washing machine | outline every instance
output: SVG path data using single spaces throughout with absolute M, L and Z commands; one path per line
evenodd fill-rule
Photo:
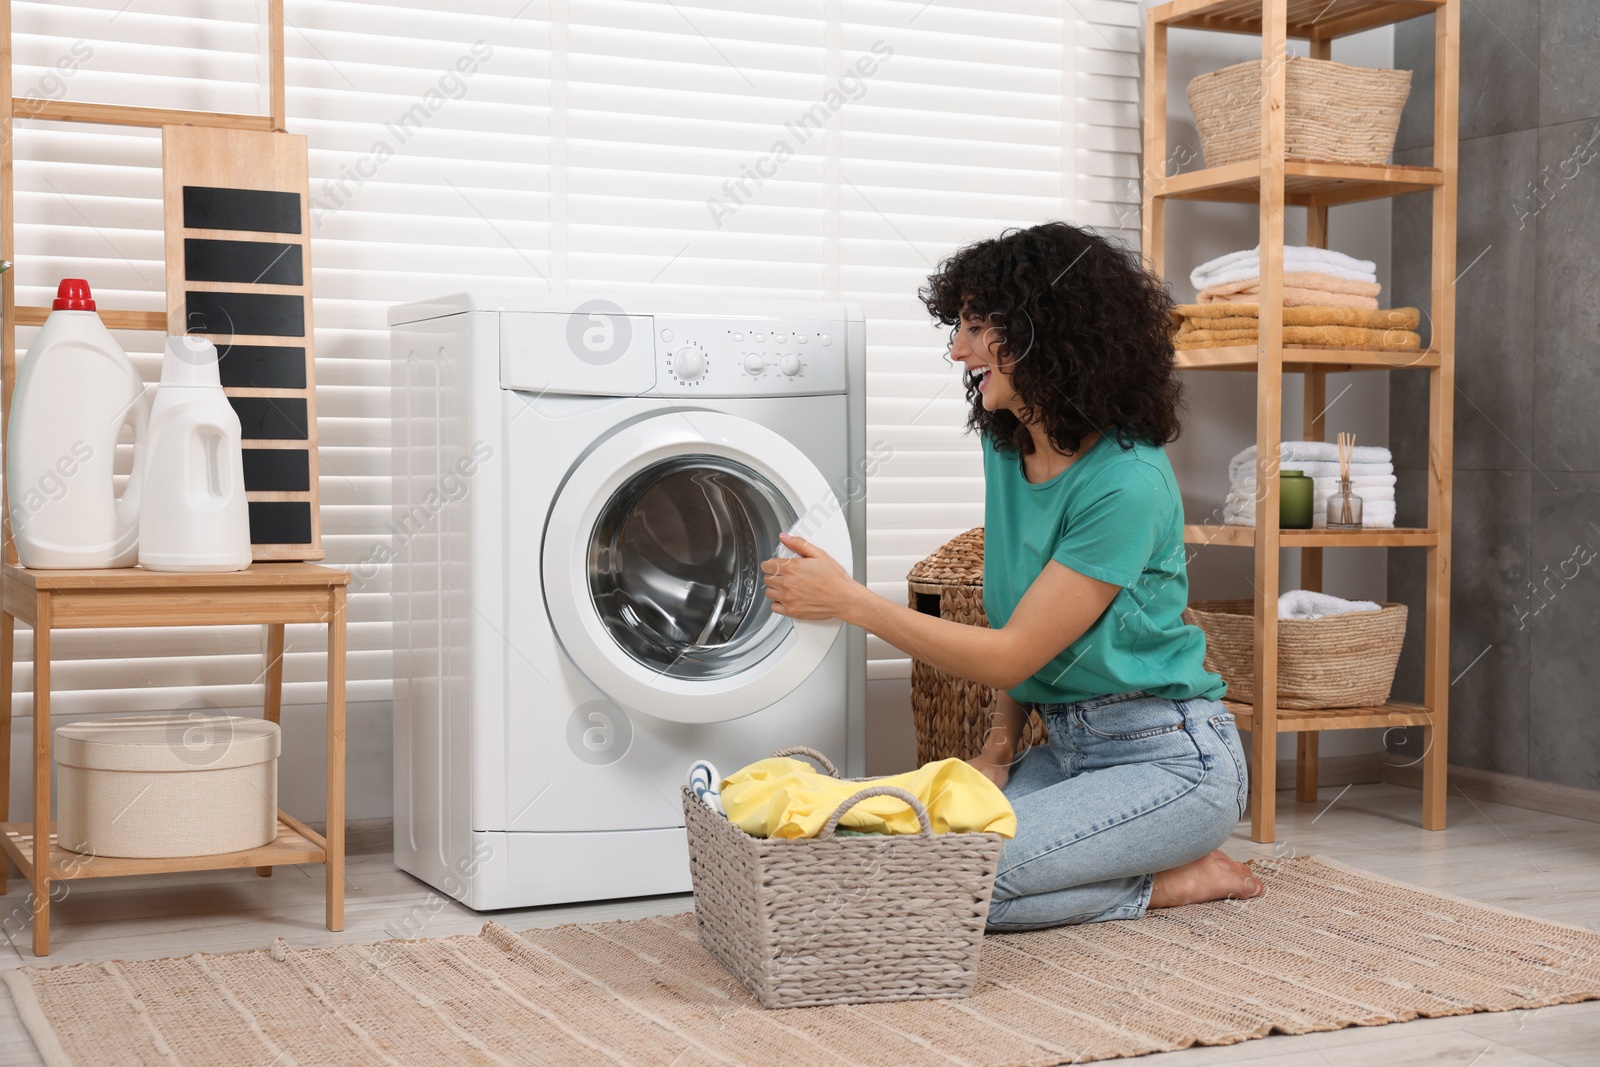
M 471 908 L 484 910 L 689 891 L 690 879 L 679 789 L 693 760 L 710 759 L 724 774 L 791 744 L 819 748 L 853 776 L 865 773 L 865 635 L 834 621 L 794 621 L 771 613 L 759 563 L 779 553 L 780 531 L 806 536 L 864 580 L 864 483 L 878 457 L 864 447 L 864 319 L 855 305 L 686 299 L 633 306 L 601 298 L 465 293 L 392 308 L 394 500 L 390 547 L 356 567 L 356 583 L 392 573 L 395 639 L 394 795 L 396 864 Z

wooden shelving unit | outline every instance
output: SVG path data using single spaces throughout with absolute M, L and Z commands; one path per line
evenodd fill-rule
M 345 700 L 347 572 L 306 562 L 256 562 L 244 571 L 225 573 L 157 573 L 136 567 L 108 570 L 29 570 L 19 566 L 6 509 L 0 505 L 0 896 L 6 893 L 10 861 L 27 882 L 26 899 L 8 902 L 14 914 L 31 913 L 33 951 L 41 957 L 49 953 L 52 883 L 72 879 L 251 867 L 268 877 L 276 865 L 324 864 L 325 924 L 330 931 L 344 929 Z M 319 834 L 287 812 L 279 811 L 276 838 L 259 848 L 224 854 L 151 859 L 90 856 L 59 846 L 51 816 L 51 653 L 53 633 L 63 629 L 256 624 L 265 626 L 264 718 L 280 721 L 286 624 L 326 624 L 328 635 L 325 803 L 326 833 Z M 268 132 L 285 128 L 282 0 L 267 0 L 270 115 L 242 115 L 13 98 L 10 0 L 0 0 L 0 39 L 7 44 L 0 71 L 0 258 L 15 258 L 13 121 L 17 118 L 76 124 L 143 127 L 200 126 Z M 33 628 L 32 821 L 8 822 L 16 621 Z M 15 272 L 0 275 L 0 435 L 4 436 L 16 376 L 16 326 L 43 324 L 51 309 L 16 305 Z M 183 333 L 185 320 L 179 303 L 177 313 L 102 308 L 97 313 L 108 328 Z
M 1167 159 L 1167 31 L 1178 27 L 1260 36 L 1263 56 L 1262 139 L 1260 159 L 1170 176 L 1146 171 L 1143 187 L 1143 249 L 1152 269 L 1164 276 L 1165 201 L 1177 199 L 1258 204 L 1262 265 L 1259 345 L 1179 351 L 1180 368 L 1256 372 L 1258 477 L 1257 527 L 1203 523 L 1186 526 L 1185 541 L 1254 550 L 1255 624 L 1254 704 L 1227 703 L 1251 741 L 1251 838 L 1261 843 L 1275 838 L 1276 751 L 1279 732 L 1297 734 L 1296 797 L 1303 802 L 1316 800 L 1319 731 L 1414 725 L 1424 729 L 1422 826 L 1433 830 L 1445 826 L 1450 556 L 1460 0 L 1176 0 L 1147 11 L 1144 152 L 1147 162 Z M 1424 702 L 1420 705 L 1392 701 L 1380 708 L 1298 711 L 1276 708 L 1277 664 L 1279 549 L 1299 548 L 1303 588 L 1321 589 L 1323 550 L 1332 547 L 1412 547 L 1427 551 Z M 1327 373 L 1376 369 L 1428 375 L 1430 395 L 1427 528 L 1359 531 L 1279 530 L 1277 480 L 1270 468 L 1282 439 L 1282 382 L 1286 372 L 1304 375 L 1303 437 L 1323 441 Z M 1329 207 L 1418 191 L 1432 196 L 1431 348 L 1408 352 L 1284 345 L 1281 297 L 1286 206 L 1306 207 L 1308 245 L 1327 248 Z M 1285 159 L 1285 57 L 1289 38 L 1306 39 L 1311 58 L 1329 59 L 1334 38 L 1432 13 L 1436 16 L 1433 166 L 1421 167 L 1310 162 Z

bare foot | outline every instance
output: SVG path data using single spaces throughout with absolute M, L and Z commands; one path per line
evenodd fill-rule
M 1264 885 L 1251 874 L 1247 866 L 1230 858 L 1219 849 L 1197 860 L 1156 874 L 1149 908 L 1165 908 L 1220 899 L 1249 899 L 1264 892 Z

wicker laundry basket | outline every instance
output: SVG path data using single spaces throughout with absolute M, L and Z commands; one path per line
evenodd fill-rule
M 919 660 L 912 659 L 911 699 L 919 765 L 943 758 L 971 759 L 980 752 L 995 705 L 995 690 L 979 683 L 950 676 Z M 907 576 L 911 608 L 964 624 L 988 627 L 982 592 L 984 530 L 980 526 L 957 536 L 914 566 Z M 1037 713 L 1030 713 L 1022 744 L 1030 746 L 1046 742 L 1045 726 Z
M 838 806 L 818 838 L 757 839 L 705 805 L 686 787 L 682 792 L 699 937 L 703 945 L 767 1008 L 963 997 L 972 993 L 1002 839 L 997 833 L 933 834 L 925 809 L 910 792 L 865 781 L 863 789 Z M 833 836 L 840 817 L 860 799 L 891 794 L 910 803 L 923 828 L 918 835 Z M 805 755 L 835 777 L 834 765 L 814 750 L 791 747 L 773 755 Z
M 1278 619 L 1278 707 L 1288 709 L 1304 709 L 1378 707 L 1388 700 L 1405 632 L 1408 608 L 1404 604 L 1384 603 L 1379 611 L 1351 613 L 1312 619 Z M 1185 621 L 1201 627 L 1206 637 L 1205 667 L 1222 675 L 1228 686 L 1227 699 L 1242 702 L 1253 701 L 1254 601 L 1242 599 L 1193 602 L 1184 613 Z
M 1410 92 L 1411 71 L 1365 68 L 1330 61 L 1290 56 L 1286 68 L 1285 148 L 1289 159 L 1357 163 L 1384 163 L 1392 152 L 1402 110 Z M 1188 83 L 1187 93 L 1208 168 L 1260 157 L 1261 60 L 1253 60 L 1197 76 Z

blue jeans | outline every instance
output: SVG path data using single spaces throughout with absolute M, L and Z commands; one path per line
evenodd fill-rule
M 1048 744 L 1028 749 L 1013 766 L 1004 792 L 1017 813 L 1018 832 L 1002 849 L 988 919 L 990 933 L 1139 917 L 1148 909 L 1155 873 L 1198 859 L 1222 845 L 1248 807 L 1246 759 L 1232 717 L 1218 701 L 1202 699 L 1175 701 L 1139 692 L 1056 705 L 1036 705 L 1048 730 Z

